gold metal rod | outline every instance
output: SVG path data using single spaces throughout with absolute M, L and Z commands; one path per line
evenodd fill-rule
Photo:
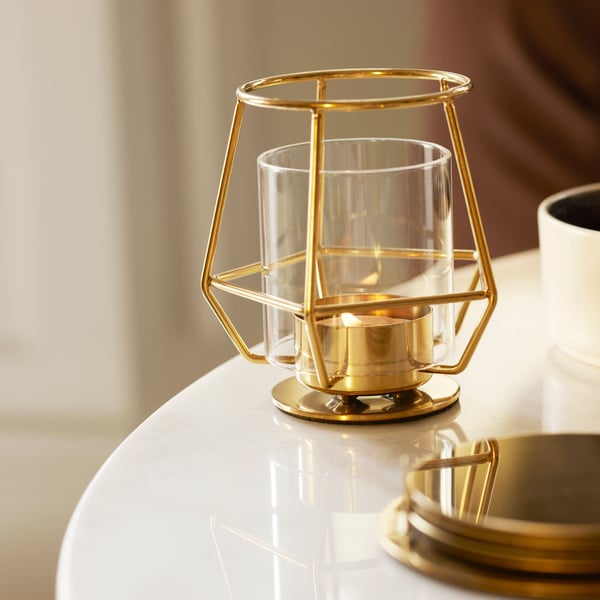
M 439 458 L 427 460 L 416 467 L 416 471 L 432 470 L 436 469 L 449 468 L 464 466 L 480 465 L 489 462 L 491 458 L 490 452 L 479 452 L 475 454 L 466 456 L 454 456 L 447 458 Z
M 266 272 L 270 272 L 276 269 L 283 267 L 292 265 L 302 261 L 306 260 L 306 251 L 302 250 L 294 254 L 289 255 L 279 259 L 271 263 L 264 269 Z
M 221 305 L 213 294 L 212 289 L 204 294 L 213 311 L 221 323 L 232 342 L 240 354 L 249 361 L 258 364 L 264 364 L 268 362 L 266 356 L 253 353 L 243 339 Z
M 303 315 L 303 308 L 301 304 L 288 301 L 284 299 L 261 292 L 237 286 L 228 282 L 213 280 L 212 287 L 231 294 L 285 311 L 294 314 Z
M 452 101 L 447 101 L 443 105 L 451 137 L 470 222 L 474 237 L 480 273 L 480 276 L 486 287 L 485 291 L 488 303 L 482 314 L 479 322 L 473 331 L 465 347 L 461 356 L 454 365 L 436 365 L 424 370 L 431 373 L 452 374 L 458 373 L 466 368 L 475 350 L 488 323 L 497 302 L 497 292 L 492 274 L 491 261 L 487 245 L 467 160 L 466 153 L 456 114 L 456 110 Z M 448 89 L 448 83 L 442 79 L 440 83 L 442 89 Z
M 417 306 L 424 306 L 451 303 L 468 302 L 488 299 L 488 292 L 484 290 L 460 292 L 430 296 L 406 297 L 391 298 L 373 301 L 352 302 L 333 304 L 323 304 L 314 308 L 314 312 L 317 317 L 324 317 L 342 313 L 343 312 L 358 312 L 365 313 L 369 311 Z
M 260 262 L 256 262 L 244 266 L 231 269 L 212 276 L 212 282 L 219 281 L 224 282 L 264 272 L 265 270 Z
M 468 249 L 455 249 L 453 253 L 455 260 L 465 260 L 472 261 L 477 259 L 477 251 Z
M 474 351 L 482 335 L 486 323 L 482 319 L 476 328 L 473 330 L 472 336 L 466 345 L 460 358 L 456 363 L 452 365 L 442 364 L 423 369 L 424 372 L 435 374 L 446 374 L 448 375 L 457 374 L 463 371 L 470 361 L 474 353 Z
M 202 290 L 206 293 L 210 285 L 210 274 L 213 268 L 217 245 L 221 230 L 224 211 L 236 151 L 244 112 L 244 104 L 238 100 L 235 106 L 225 158 L 220 180 L 217 198 L 212 220 L 205 259 L 202 275 Z
M 398 78 L 431 80 L 448 82 L 461 85 L 469 82 L 468 78 L 461 74 L 444 71 L 427 69 L 393 68 L 380 68 L 372 69 L 350 68 L 348 69 L 335 69 L 299 72 L 289 74 L 272 76 L 252 81 L 243 85 L 243 89 L 253 90 L 290 83 L 315 80 L 321 78 L 329 80 L 334 79 L 387 78 Z
M 226 154 L 222 171 L 216 203 L 213 215 L 201 281 L 201 288 L 211 308 L 241 355 L 251 362 L 260 363 L 267 363 L 266 356 L 254 354 L 245 342 L 213 293 L 211 289 L 212 280 L 210 274 L 213 268 L 218 241 L 220 234 L 227 195 L 244 112 L 244 105 L 239 100 L 235 106 Z
M 458 334 L 460 331 L 464 322 L 470 303 L 464 302 L 461 307 L 458 314 L 455 325 L 455 334 Z M 468 289 L 470 291 L 474 291 L 480 281 L 480 275 L 479 270 L 477 267 L 475 270 Z
M 495 439 L 488 439 L 487 441 L 490 447 L 490 460 L 487 474 L 481 496 L 480 504 L 479 504 L 477 512 L 477 521 L 479 521 L 482 517 L 487 516 L 492 497 L 495 482 L 499 463 L 499 442 Z
M 327 84 L 327 79 L 323 78 L 319 78 L 317 81 L 317 99 L 321 101 L 325 99 L 326 98 Z
M 456 109 L 453 102 L 445 102 L 444 107 L 450 132 L 466 204 L 479 262 L 481 266 L 483 282 L 490 292 L 490 302 L 493 308 L 496 302 L 497 292 L 492 274 L 491 261 L 475 193 L 472 179 L 466 156 L 466 152 L 456 113 Z
M 324 124 L 323 115 L 320 111 L 313 111 L 311 122 L 311 147 L 307 231 L 307 254 L 305 274 L 305 280 L 304 313 L 309 343 L 319 382 L 323 388 L 329 388 L 330 384 L 316 325 L 315 304 L 317 289 L 319 247 L 322 236 L 322 224 L 323 212 L 322 208 L 323 194 L 323 145 L 322 141 Z
M 326 279 L 324 275 L 325 271 L 323 247 L 323 235 L 322 231 L 323 227 L 322 222 L 323 217 L 321 215 L 319 230 L 319 250 L 317 256 L 317 260 L 318 290 L 314 293 L 318 293 L 322 297 L 330 295 Z M 325 160 L 324 156 L 325 150 L 323 143 L 325 136 L 324 116 L 321 117 L 321 125 L 318 130 L 319 134 L 319 138 L 318 142 L 321 149 L 322 155 L 320 161 L 321 167 L 324 167 Z M 327 80 L 320 77 L 317 81 L 317 100 L 323 100 L 326 98 L 327 86 Z M 322 174 L 320 174 L 321 182 L 321 190 L 323 186 L 322 179 Z M 323 200 L 320 203 L 322 213 Z
M 467 472 L 465 478 L 465 482 L 462 488 L 462 493 L 458 508 L 458 512 L 459 518 L 462 518 L 465 512 L 470 512 L 469 508 L 471 503 L 471 499 L 473 495 L 477 474 L 476 465 L 470 464 L 467 468 Z M 472 454 L 477 455 L 482 453 L 482 447 L 485 442 L 480 440 L 474 443 L 472 447 Z
M 439 251 L 415 249 L 398 249 L 380 248 L 376 249 L 364 248 L 330 247 L 321 247 L 320 252 L 323 256 L 338 256 L 346 255 L 359 256 L 367 258 L 378 257 L 399 257 L 430 259 L 446 258 L 447 254 Z M 253 263 L 221 272 L 212 276 L 212 281 L 229 281 L 259 273 L 269 272 L 278 268 L 293 265 L 306 259 L 306 251 L 299 252 L 277 260 L 265 267 L 258 261 Z M 455 260 L 476 260 L 477 254 L 472 250 L 459 250 L 453 252 Z
M 446 365 L 444 364 L 436 365 L 423 370 L 427 372 L 442 374 L 456 374 L 462 372 L 466 367 L 470 361 L 479 342 L 491 315 L 490 307 L 493 308 L 490 297 L 488 295 L 489 292 L 485 291 L 488 302 L 487 306 L 479 322 L 475 327 L 470 337 L 463 350 L 463 353 L 457 362 L 453 365 Z
M 353 311 L 367 312 L 377 310 L 450 303 L 479 301 L 487 298 L 487 292 L 483 290 L 460 292 L 435 296 L 411 297 L 402 297 L 380 300 L 330 304 L 321 304 L 314 306 L 312 312 L 316 318 L 320 318 Z M 228 293 L 280 309 L 303 317 L 306 312 L 302 305 L 257 291 L 248 289 L 217 278 L 212 278 L 211 283 L 212 287 Z

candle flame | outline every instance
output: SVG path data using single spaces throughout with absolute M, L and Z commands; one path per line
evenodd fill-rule
M 355 326 L 361 323 L 361 320 L 357 317 L 351 313 L 347 312 L 345 312 L 341 314 L 341 319 L 344 326 L 348 327 Z

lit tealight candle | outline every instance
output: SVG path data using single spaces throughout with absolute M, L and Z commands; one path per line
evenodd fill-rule
M 420 370 L 433 361 L 433 341 L 431 308 L 427 307 L 409 307 L 399 309 L 381 310 L 365 313 L 353 313 L 347 312 L 317 320 L 317 330 L 326 368 L 332 384 L 330 388 L 321 387 L 317 376 L 305 323 L 299 319 L 296 328 L 296 369 L 299 380 L 312 388 L 338 393 L 357 395 L 373 395 L 414 388 L 428 380 L 430 375 Z M 320 299 L 319 304 L 331 304 L 384 299 L 392 296 L 362 294 Z

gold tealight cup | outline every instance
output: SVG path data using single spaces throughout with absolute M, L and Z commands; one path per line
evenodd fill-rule
M 400 308 L 353 312 L 345 312 L 318 319 L 316 326 L 326 368 L 331 375 L 331 385 L 328 389 L 321 386 L 314 362 L 310 340 L 304 320 L 297 317 L 295 330 L 296 348 L 296 371 L 298 380 L 311 388 L 325 392 L 347 395 L 375 395 L 415 388 L 429 380 L 431 374 L 421 370 L 433 362 L 433 329 L 431 308 L 427 306 L 411 306 Z M 391 295 L 375 294 L 356 294 L 328 297 L 317 300 L 317 306 L 376 301 L 395 298 Z

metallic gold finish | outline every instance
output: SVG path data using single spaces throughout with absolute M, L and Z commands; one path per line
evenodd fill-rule
M 438 580 L 462 587 L 474 589 L 490 593 L 529 598 L 542 598 L 558 600 L 571 600 L 580 599 L 595 600 L 600 597 L 600 577 L 597 573 L 590 575 L 570 574 L 572 575 L 546 573 L 534 571 L 517 571 L 486 567 L 471 563 L 444 550 L 434 540 L 414 531 L 409 536 L 408 527 L 410 512 L 407 499 L 403 497 L 387 506 L 382 515 L 380 523 L 379 537 L 382 547 L 392 556 L 407 566 Z M 399 523 L 406 523 L 406 530 L 400 531 Z
M 394 394 L 389 394 L 362 396 L 346 396 L 310 390 L 293 378 L 287 379 L 276 385 L 272 391 L 273 401 L 276 407 L 285 412 L 294 416 L 316 421 L 355 424 L 394 422 L 418 418 L 437 413 L 449 408 L 458 400 L 460 388 L 454 379 L 446 376 L 434 375 L 423 385 L 418 388 Z
M 455 332 L 458 333 L 461 329 L 469 307 L 469 302 L 464 302 L 461 306 L 458 314 L 456 319 L 455 328 Z M 480 275 L 479 275 L 478 271 L 475 271 L 472 278 L 470 285 L 468 289 L 471 292 L 475 291 L 479 282 Z
M 411 69 L 344 69 L 298 73 L 265 78 L 249 82 L 239 87 L 236 93 L 237 99 L 208 244 L 202 276 L 202 291 L 214 312 L 240 353 L 252 362 L 266 362 L 266 357 L 252 352 L 214 294 L 213 288 L 293 314 L 303 322 L 302 352 L 309 352 L 316 374 L 306 383 L 316 389 L 334 392 L 339 375 L 329 370 L 318 324 L 320 320 L 347 312 L 361 312 L 375 310 L 398 310 L 454 303 L 462 305 L 455 326 L 457 330 L 461 327 L 467 310 L 472 302 L 482 301 L 487 304 L 455 364 L 439 364 L 415 369 L 414 385 L 434 374 L 457 374 L 466 367 L 471 358 L 495 307 L 497 296 L 488 250 L 453 100 L 471 91 L 471 81 L 465 76 L 444 71 Z M 368 256 L 372 249 L 358 248 L 329 248 L 323 246 L 323 147 L 326 115 L 331 112 L 397 109 L 433 105 L 443 106 L 451 137 L 473 235 L 475 249 L 454 250 L 453 259 L 476 262 L 472 286 L 467 290 L 438 295 L 407 298 L 389 298 L 365 303 L 349 302 L 345 305 L 316 302 L 327 293 L 321 260 L 329 253 Z M 309 112 L 311 119 L 310 146 L 310 189 L 308 201 L 308 231 L 305 251 L 287 257 L 270 267 L 256 262 L 213 275 L 213 270 L 234 161 L 246 105 L 271 109 Z M 438 83 L 439 91 L 391 98 L 342 99 L 328 98 L 329 82 L 333 80 L 374 79 L 432 80 Z M 303 261 L 305 268 L 304 298 L 301 305 L 237 284 L 236 280 L 280 266 Z M 267 88 L 282 88 L 298 82 L 315 82 L 315 97 L 304 99 L 280 98 L 262 95 Z M 378 256 L 399 256 L 399 249 L 377 248 Z M 428 256 L 428 252 L 418 249 L 403 249 L 404 256 Z M 291 364 L 295 357 L 282 355 L 281 363 Z M 392 392 L 400 390 L 394 382 Z M 359 389 L 343 391 L 363 392 Z
M 390 109 L 431 105 L 452 102 L 454 98 L 468 93 L 472 86 L 469 78 L 459 74 L 435 70 L 415 69 L 348 69 L 306 72 L 269 77 L 252 81 L 240 86 L 237 91 L 237 98 L 249 105 L 287 110 L 336 111 L 350 112 L 359 110 Z M 376 79 L 379 78 L 396 78 L 416 80 L 434 80 L 440 83 L 440 92 L 390 98 L 352 99 L 325 99 L 323 92 L 317 92 L 317 100 L 297 100 L 265 97 L 255 93 L 266 88 L 306 81 L 316 81 L 320 91 L 325 89 L 324 81 L 340 79 Z
M 580 549 L 566 551 L 549 549 L 534 551 L 525 546 L 507 545 L 501 545 L 455 535 L 443 528 L 437 526 L 428 521 L 415 512 L 410 512 L 407 516 L 410 529 L 413 533 L 419 534 L 431 539 L 442 549 L 460 559 L 486 567 L 498 567 L 507 570 L 548 574 L 591 575 L 600 573 L 600 555 L 592 550 Z
M 239 138 L 244 109 L 244 104 L 238 100 L 235 108 L 225 160 L 224 164 L 208 242 L 204 269 L 202 274 L 201 287 L 206 299 L 237 349 L 250 362 L 267 363 L 266 357 L 252 353 L 217 299 L 211 289 L 212 279 L 210 272 L 213 266 L 220 233 L 233 164 Z
M 433 337 L 431 308 L 424 306 L 390 310 L 365 310 L 363 303 L 385 299 L 390 297 L 376 294 L 358 294 L 318 299 L 315 305 L 356 303 L 364 307 L 355 311 L 316 320 L 316 332 L 322 348 L 326 372 L 331 375 L 332 383 L 326 387 L 321 385 L 316 373 L 310 341 L 305 322 L 297 316 L 295 323 L 295 336 L 297 349 L 296 366 L 298 380 L 314 390 L 350 395 L 372 395 L 414 388 L 426 382 L 432 375 L 421 370 L 433 361 Z
M 307 252 L 305 272 L 305 278 L 304 315 L 309 344 L 312 352 L 320 386 L 328 388 L 331 384 L 317 331 L 316 316 L 313 309 L 317 299 L 317 279 L 321 280 L 321 269 L 319 269 L 319 253 L 323 227 L 322 211 L 323 199 L 323 139 L 324 135 L 323 114 L 320 110 L 312 112 L 309 206 L 307 222 Z M 319 96 L 324 90 L 324 85 L 321 80 L 319 87 Z
M 597 473 L 600 456 L 600 435 L 561 434 L 528 436 L 461 444 L 448 453 L 427 459 L 406 477 L 406 495 L 391 503 L 384 511 L 380 524 L 380 543 L 390 554 L 410 567 L 447 582 L 491 592 L 539 598 L 598 598 L 600 594 L 600 486 Z

